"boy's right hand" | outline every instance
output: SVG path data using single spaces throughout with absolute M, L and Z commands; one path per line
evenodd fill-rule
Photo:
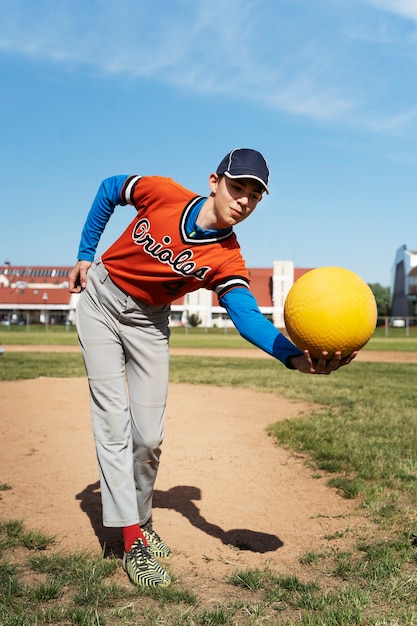
M 69 293 L 80 293 L 86 287 L 87 283 L 87 273 L 92 263 L 89 261 L 78 261 L 70 273 L 69 278 Z

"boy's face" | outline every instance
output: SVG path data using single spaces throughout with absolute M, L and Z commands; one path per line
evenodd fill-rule
M 226 176 L 219 177 L 216 173 L 210 174 L 209 183 L 214 203 L 214 210 L 217 221 L 217 228 L 227 228 L 239 223 L 246 219 L 254 210 L 259 202 L 262 198 L 263 188 L 260 184 L 251 179 L 231 179 Z

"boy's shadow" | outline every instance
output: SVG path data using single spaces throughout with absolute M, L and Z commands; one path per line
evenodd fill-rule
M 101 545 L 104 557 L 112 555 L 123 558 L 123 543 L 120 528 L 104 527 L 102 521 L 102 511 L 100 485 L 98 481 L 89 485 L 82 491 L 76 495 L 76 499 L 80 501 L 80 509 L 86 513 L 90 520 L 91 525 Z
M 245 528 L 243 529 L 232 529 L 227 531 L 205 519 L 201 514 L 199 509 L 193 501 L 201 500 L 201 489 L 191 486 L 176 486 L 165 492 L 156 490 L 154 493 L 154 507 L 174 510 L 186 517 L 191 524 L 202 531 L 211 536 L 221 540 L 223 544 L 234 546 L 242 550 L 249 550 L 254 552 L 263 553 L 274 551 L 283 546 L 283 543 L 277 536 Z
M 182 514 L 194 526 L 207 534 L 220 540 L 226 545 L 231 545 L 243 550 L 249 550 L 254 552 L 263 553 L 274 551 L 283 546 L 283 543 L 277 536 L 248 529 L 233 529 L 226 531 L 202 517 L 194 501 L 201 500 L 201 489 L 191 486 L 176 486 L 167 491 L 155 490 L 153 500 L 153 508 L 170 509 Z M 111 554 L 121 557 L 123 553 L 123 545 L 119 528 L 108 528 L 102 526 L 102 513 L 100 488 L 98 481 L 88 486 L 75 497 L 80 501 L 80 507 L 88 516 L 95 533 L 101 545 L 105 556 Z

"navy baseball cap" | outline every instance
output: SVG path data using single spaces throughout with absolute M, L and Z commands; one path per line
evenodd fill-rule
M 217 168 L 216 172 L 219 176 L 224 175 L 231 179 L 248 178 L 256 180 L 264 187 L 265 191 L 269 194 L 268 184 L 269 178 L 269 167 L 267 162 L 263 156 L 256 150 L 244 148 L 236 148 L 226 155 Z

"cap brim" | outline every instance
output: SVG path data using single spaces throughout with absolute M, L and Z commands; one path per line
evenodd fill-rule
M 249 174 L 236 175 L 234 176 L 230 174 L 227 170 L 224 174 L 224 175 L 231 179 L 250 179 L 255 180 L 259 183 L 260 183 L 263 188 L 267 194 L 269 194 L 269 190 L 266 184 L 258 176 Z

